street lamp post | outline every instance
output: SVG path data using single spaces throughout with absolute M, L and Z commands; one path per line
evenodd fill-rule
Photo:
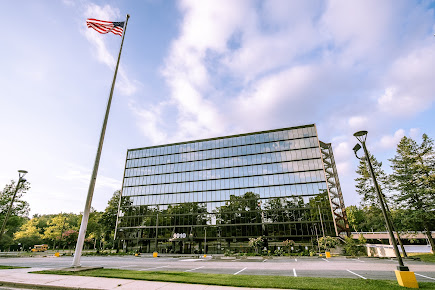
M 10 204 L 7 211 L 6 215 L 3 221 L 2 227 L 0 233 L 0 241 L 1 241 L 6 225 L 8 219 L 16 196 L 20 186 L 20 184 L 25 182 L 27 181 L 23 178 L 28 172 L 24 170 L 18 170 L 19 174 L 19 177 L 15 191 Z
M 204 230 L 204 258 L 206 254 L 206 248 L 207 250 L 206 245 L 207 231 L 206 232 L 207 228 L 205 225 Z
M 397 268 L 400 271 L 409 271 L 409 268 L 403 264 L 403 261 L 398 249 L 392 229 L 392 226 L 388 217 L 383 200 L 381 191 L 376 179 L 372 165 L 370 160 L 368 151 L 365 143 L 367 136 L 368 131 L 360 131 L 353 134 L 362 145 L 365 155 L 365 159 L 367 162 L 371 176 L 372 177 L 376 193 L 377 193 L 382 212 L 384 217 L 389 235 L 391 239 L 396 257 L 398 259 L 399 265 Z M 358 143 L 353 149 L 355 154 L 358 159 L 362 159 L 357 156 L 357 151 L 362 147 Z
M 325 232 L 324 228 L 322 215 L 318 201 L 317 203 L 316 201 L 319 213 L 320 220 L 321 222 L 321 226 L 323 234 L 323 238 L 325 239 Z

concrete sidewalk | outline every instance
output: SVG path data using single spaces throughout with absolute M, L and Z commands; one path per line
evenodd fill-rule
M 264 288 L 247 288 L 190 284 L 165 282 L 143 281 L 124 279 L 92 277 L 55 275 L 45 274 L 40 274 L 28 273 L 33 271 L 46 270 L 39 268 L 27 268 L 23 269 L 0 269 L 0 286 L 5 286 L 21 288 L 40 289 L 143 289 L 152 290 L 156 289 L 163 290 L 175 289 L 180 290 L 201 290 L 205 289 L 210 290 L 239 290 L 243 289 L 268 290 Z

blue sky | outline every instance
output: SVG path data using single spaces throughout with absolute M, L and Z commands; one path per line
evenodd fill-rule
M 384 161 L 384 170 L 389 171 L 387 159 L 393 157 L 398 140 L 404 135 L 419 139 L 423 132 L 435 138 L 435 36 L 434 1 L 229 1 L 75 1 L 11 1 L 3 3 L 0 16 L 9 29 L 3 29 L 0 51 L 0 130 L 2 137 L 0 144 L 0 188 L 17 176 L 17 169 L 26 169 L 32 186 L 25 199 L 29 201 L 32 215 L 38 213 L 79 212 L 83 209 L 117 54 L 121 38 L 114 35 L 101 35 L 85 26 L 87 17 L 122 22 L 128 12 L 130 17 L 92 205 L 102 211 L 115 190 L 121 187 L 126 150 L 132 148 L 315 123 L 322 142 L 332 142 L 346 206 L 360 202 L 353 186 L 357 161 L 351 151 L 356 142 L 352 133 L 364 129 L 369 131 L 368 146 L 378 159 Z

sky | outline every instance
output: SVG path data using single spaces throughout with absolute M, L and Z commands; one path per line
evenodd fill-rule
M 111 21 L 122 21 L 130 13 L 117 81 L 113 98 L 92 205 L 97 210 L 104 210 L 114 191 L 121 188 L 127 149 L 316 123 L 320 140 L 332 143 L 346 206 L 359 203 L 360 198 L 355 191 L 355 172 L 358 162 L 351 149 L 357 142 L 352 133 L 361 130 L 368 130 L 367 147 L 382 162 L 385 172 L 391 172 L 388 159 L 394 157 L 396 145 L 404 135 L 420 141 L 423 132 L 435 139 L 435 2 L 402 0 L 282 1 L 205 0 L 167 1 L 152 0 L 136 1 L 60 1 L 24 0 L 20 1 L 3 1 L 0 16 L 4 24 L 0 49 L 0 190 L 13 179 L 18 180 L 18 169 L 26 169 L 31 188 L 24 197 L 30 204 L 30 215 L 83 211 L 121 38 L 113 34 L 102 35 L 86 27 L 86 18 L 94 18 Z

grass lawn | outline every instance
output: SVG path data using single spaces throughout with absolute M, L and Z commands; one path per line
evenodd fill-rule
M 421 261 L 426 262 L 431 262 L 435 263 L 435 254 L 428 253 L 424 254 L 415 254 L 411 253 L 407 255 L 414 257 L 417 257 L 421 259 Z
M 399 286 L 396 281 L 386 280 L 370 280 L 343 278 L 325 278 L 303 277 L 274 276 L 252 275 L 238 275 L 212 274 L 177 272 L 149 272 L 129 270 L 105 269 L 91 270 L 78 272 L 56 271 L 39 271 L 33 273 L 51 274 L 74 275 L 98 277 L 119 278 L 139 280 L 159 281 L 185 283 L 242 287 L 270 288 L 293 289 L 362 289 L 366 290 L 371 289 L 399 289 L 403 290 L 404 288 Z M 426 282 L 428 283 L 419 283 L 420 289 L 435 289 L 435 283 Z
M 30 268 L 28 267 L 24 267 L 12 266 L 0 265 L 0 269 L 11 269 L 26 268 Z

